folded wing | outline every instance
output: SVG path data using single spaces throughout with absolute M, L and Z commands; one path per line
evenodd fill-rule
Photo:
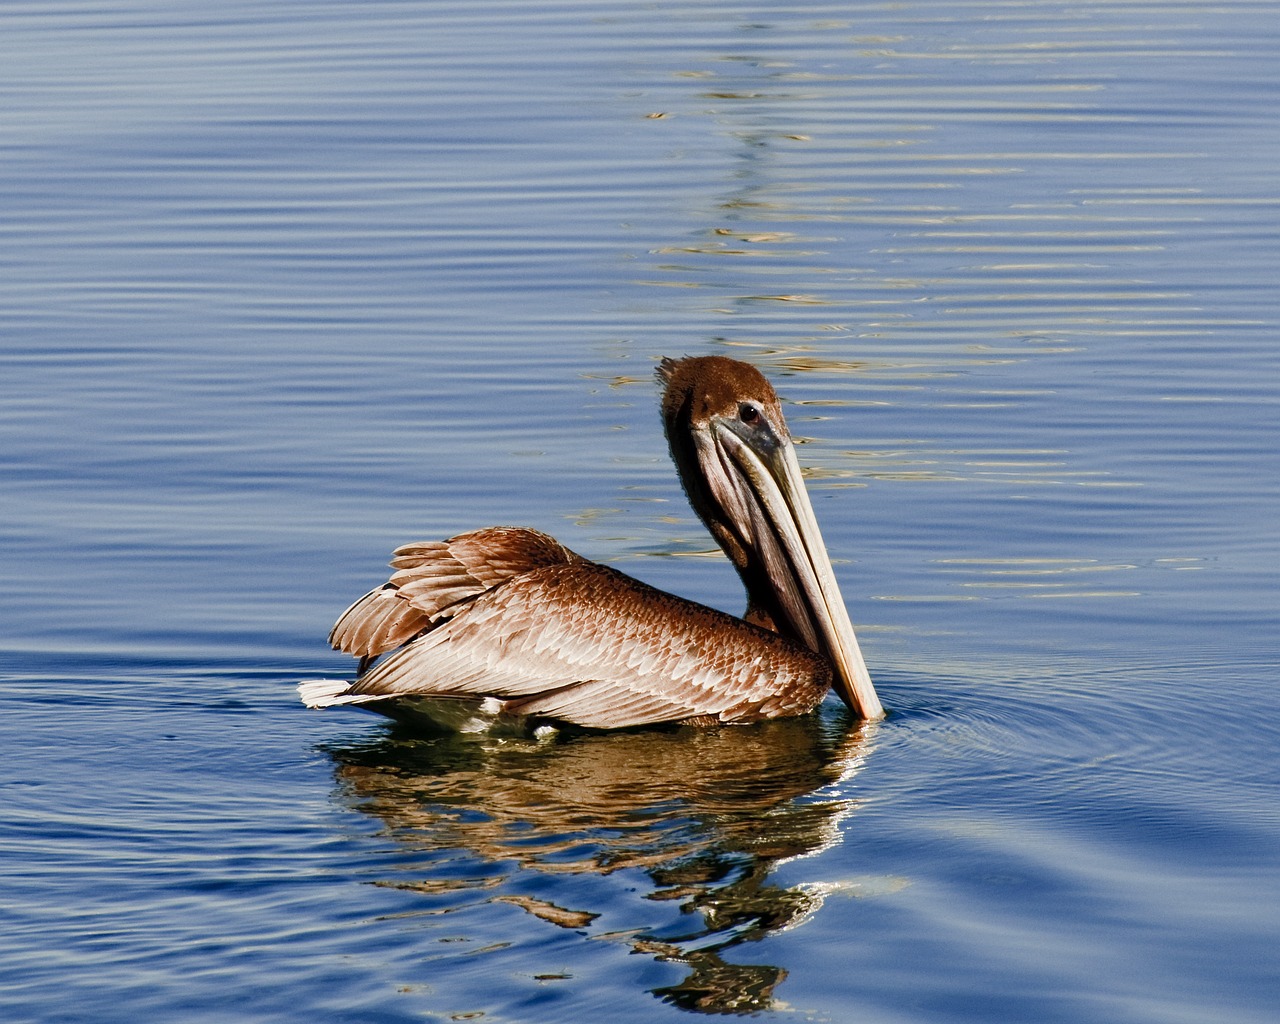
M 448 540 L 415 542 L 397 548 L 390 564 L 396 571 L 385 584 L 359 598 L 339 618 L 328 638 L 334 648 L 360 658 L 372 658 L 397 648 L 442 619 L 453 615 L 463 603 L 519 575 L 541 567 L 586 561 L 544 533 L 526 528 L 492 527 L 458 535 Z
M 739 722 L 803 713 L 819 703 L 831 683 L 830 663 L 798 643 L 740 620 L 654 589 L 612 569 L 578 558 L 558 546 L 561 561 L 508 575 L 503 583 L 475 591 L 483 582 L 482 574 L 466 569 L 472 583 L 448 572 L 421 578 L 446 581 L 428 589 L 432 595 L 460 594 L 445 604 L 423 599 L 422 621 L 439 623 L 379 662 L 349 686 L 314 686 L 303 695 L 314 706 L 371 702 L 404 697 L 496 698 L 506 713 L 542 716 L 596 728 L 614 728 L 668 721 Z M 430 546 L 402 557 L 446 564 L 451 560 Z M 396 629 L 372 632 L 373 647 L 396 633 Z M 412 622 L 402 615 L 396 628 L 403 632 Z

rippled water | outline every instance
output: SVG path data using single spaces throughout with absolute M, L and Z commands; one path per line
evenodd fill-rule
M 995 2 L 751 7 L 717 4 L 89 3 L 10 6 L 0 13 L 0 324 L 0 472 L 3 873 L 0 1010 L 5 1020 L 661 1020 L 692 1012 L 835 1021 L 1270 1022 L 1279 1003 L 1280 783 L 1277 258 L 1280 248 L 1275 5 Z M 718 351 L 756 362 L 778 385 L 888 720 L 859 729 L 833 701 L 812 718 L 744 729 L 570 736 L 553 743 L 414 735 L 357 712 L 306 713 L 294 682 L 350 668 L 323 643 L 334 616 L 380 576 L 393 546 L 491 523 L 530 524 L 664 588 L 737 612 L 739 585 L 683 501 L 659 431 L 652 368 L 659 356 Z

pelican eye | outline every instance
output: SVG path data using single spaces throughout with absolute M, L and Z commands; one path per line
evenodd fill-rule
M 761 419 L 761 412 L 759 408 L 753 404 L 744 402 L 739 405 L 739 417 L 741 421 L 748 426 L 754 426 L 758 425 Z

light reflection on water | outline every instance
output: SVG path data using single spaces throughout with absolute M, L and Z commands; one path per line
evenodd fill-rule
M 892 890 L 898 880 L 838 884 L 816 880 L 786 888 L 769 881 L 775 863 L 813 854 L 838 843 L 845 819 L 856 811 L 856 800 L 823 791 L 849 779 L 874 747 L 873 731 L 811 717 L 747 730 L 682 729 L 609 735 L 580 735 L 549 741 L 395 735 L 345 748 L 330 747 L 344 799 L 382 822 L 385 835 L 402 848 L 393 874 L 378 883 L 421 894 L 428 915 L 487 901 L 512 905 L 548 925 L 571 930 L 587 938 L 614 942 L 688 972 L 679 982 L 653 990 L 664 1001 L 703 1012 L 750 1012 L 772 1008 L 774 988 L 787 976 L 784 965 L 726 962 L 723 952 L 800 923 L 818 910 L 830 889 Z M 631 889 L 652 903 L 646 924 L 625 921 L 612 890 L 581 884 L 581 876 L 626 873 Z M 567 876 L 532 889 L 529 874 Z M 505 883 L 520 874 L 527 876 L 514 894 Z
M 1277 392 L 1276 26 L 1270 4 L 928 3 L 747 11 L 718 5 L 299 3 L 273 8 L 95 0 L 0 13 L 0 238 L 0 381 L 3 733 L 6 1019 L 379 1019 L 645 1020 L 697 1011 L 869 1020 L 1270 1021 L 1275 1009 L 1276 745 Z M 400 543 L 499 522 L 533 526 L 663 588 L 739 613 L 741 587 L 683 500 L 660 435 L 652 370 L 658 356 L 713 351 L 756 362 L 780 389 L 843 590 L 890 718 L 864 736 L 831 704 L 817 719 L 743 731 L 570 738 L 551 746 L 407 736 L 365 716 L 303 713 L 294 682 L 350 667 L 323 647 L 326 628 Z

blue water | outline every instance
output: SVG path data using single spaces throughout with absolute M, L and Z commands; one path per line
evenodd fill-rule
M 658 1021 L 705 1013 L 841 1022 L 1272 1022 L 1280 1005 L 1280 610 L 1279 81 L 1280 25 L 1274 4 L 1072 2 L 742 6 L 725 4 L 309 2 L 281 4 L 92 1 L 12 5 L 0 12 L 0 680 L 0 1017 L 7 1021 Z M 812 718 L 746 729 L 583 736 L 553 743 L 415 735 L 358 712 L 306 712 L 295 681 L 350 670 L 323 642 L 335 615 L 382 576 L 395 545 L 501 522 L 529 525 L 663 588 L 738 612 L 738 582 L 684 502 L 660 436 L 652 369 L 659 356 L 708 352 L 751 360 L 778 385 L 887 720 L 861 729 L 832 701 Z

